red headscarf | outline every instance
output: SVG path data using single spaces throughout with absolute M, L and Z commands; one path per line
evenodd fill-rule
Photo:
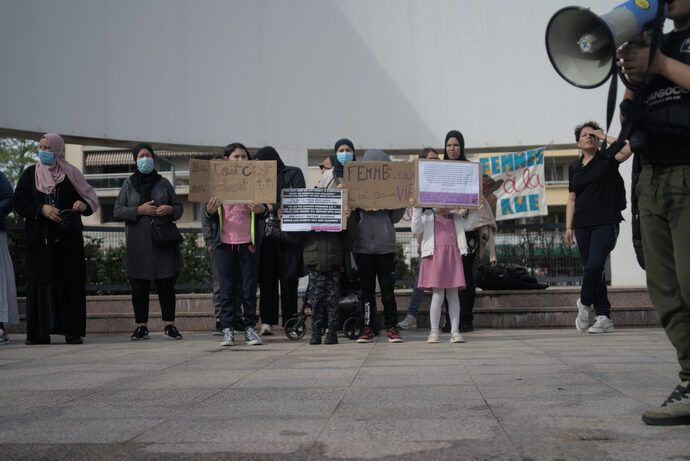
M 80 171 L 66 161 L 63 154 L 64 146 L 64 141 L 60 135 L 56 133 L 46 133 L 42 137 L 48 141 L 50 146 L 50 151 L 54 153 L 56 161 L 51 165 L 46 165 L 39 161 L 36 165 L 35 172 L 35 181 L 37 190 L 46 194 L 51 194 L 57 185 L 63 181 L 66 175 L 79 194 L 89 205 L 94 213 L 99 208 L 98 199 L 93 187 L 88 184 Z

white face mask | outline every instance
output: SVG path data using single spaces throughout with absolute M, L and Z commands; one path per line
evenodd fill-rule
M 325 170 L 322 174 L 320 179 L 317 185 L 318 188 L 335 188 L 339 184 L 335 179 L 334 174 L 334 170 L 332 167 L 331 169 Z

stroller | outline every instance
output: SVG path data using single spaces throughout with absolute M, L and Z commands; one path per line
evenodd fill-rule
M 339 310 L 340 316 L 338 325 L 348 339 L 355 339 L 359 336 L 364 320 L 364 309 L 360 297 L 359 288 L 359 281 L 356 268 L 352 261 L 352 256 L 349 252 L 344 259 L 344 263 L 340 269 L 340 289 Z M 300 340 L 306 333 L 306 323 L 308 317 L 306 313 L 307 306 L 311 310 L 311 304 L 309 298 L 309 287 L 307 287 L 301 309 L 290 319 L 285 324 L 284 330 L 288 339 L 293 340 Z

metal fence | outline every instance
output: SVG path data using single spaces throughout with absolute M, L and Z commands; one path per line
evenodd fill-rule
M 577 246 L 567 246 L 563 240 L 564 224 L 524 225 L 501 224 L 496 235 L 496 250 L 498 262 L 506 264 L 513 263 L 523 265 L 541 281 L 553 286 L 580 285 L 582 269 Z M 87 274 L 87 292 L 94 294 L 107 293 L 129 293 L 130 287 L 124 274 L 125 260 L 125 238 L 123 226 L 85 226 L 84 233 Z M 185 237 L 182 249 L 184 268 L 178 279 L 177 291 L 209 291 L 212 286 L 212 272 L 207 252 L 199 227 L 179 228 Z M 396 260 L 397 286 L 402 287 L 411 287 L 416 277 L 419 263 L 416 238 L 409 228 L 397 228 L 396 233 L 398 252 Z M 18 291 L 25 292 L 23 242 L 23 224 L 10 224 L 8 228 L 8 240 L 15 269 Z M 488 262 L 488 250 L 480 259 L 479 264 Z
M 541 282 L 547 283 L 551 286 L 561 286 L 580 285 L 582 276 L 582 266 L 577 246 L 567 245 L 564 240 L 565 224 L 526 224 L 522 225 L 503 222 L 498 224 L 498 231 L 495 238 L 497 259 L 499 263 L 508 264 L 518 264 L 526 267 Z M 401 247 L 407 263 L 414 273 L 418 265 L 416 237 L 411 233 L 409 229 L 399 228 L 396 234 L 398 243 Z M 489 263 L 488 249 L 479 259 L 478 264 Z M 407 286 L 409 281 L 401 279 L 401 284 Z

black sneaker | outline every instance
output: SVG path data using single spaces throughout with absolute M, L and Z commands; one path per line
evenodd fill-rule
M 134 340 L 149 339 L 149 331 L 147 327 L 142 325 L 141 325 L 136 328 L 136 329 L 132 335 L 130 340 Z
M 321 344 L 322 342 L 322 336 L 319 331 L 312 331 L 311 337 L 309 343 L 309 344 L 314 345 Z
M 77 344 L 75 345 L 83 344 L 83 340 L 81 337 L 77 336 L 66 336 L 65 338 L 65 342 L 68 344 Z
M 215 324 L 215 327 L 212 333 L 215 336 L 223 336 L 224 334 L 223 329 L 221 326 L 221 325 L 220 321 L 217 320 Z
M 394 326 L 395 327 L 388 328 L 387 333 L 388 341 L 394 343 L 399 343 L 403 342 L 403 340 L 399 333 L 398 329 Z
M 369 343 L 373 342 L 374 334 L 372 330 L 369 326 L 365 326 L 357 340 L 357 343 Z
M 181 340 L 182 336 L 175 326 L 172 324 L 165 326 L 163 334 L 165 338 Z
M 324 344 L 338 344 L 338 338 L 336 332 L 330 331 L 329 330 L 326 334 L 325 341 L 324 339 Z

